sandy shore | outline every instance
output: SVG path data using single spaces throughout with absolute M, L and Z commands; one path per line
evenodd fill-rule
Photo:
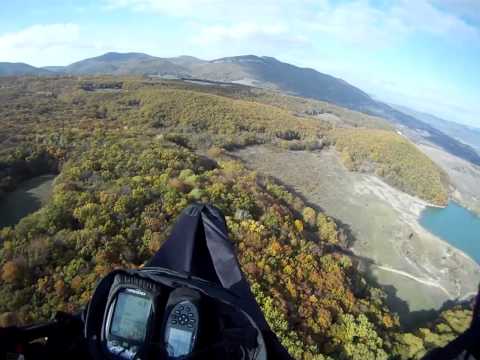
M 463 206 L 479 214 L 480 214 L 480 167 L 446 152 L 446 151 L 432 145 L 422 144 L 417 144 L 417 147 L 435 161 L 448 175 L 453 186 L 451 196 L 459 203 Z
M 402 271 L 379 265 L 378 268 L 387 271 L 395 272 L 402 275 L 412 278 L 423 284 L 436 287 L 440 289 L 447 295 L 449 299 L 453 300 L 465 297 L 467 289 L 464 289 L 454 282 L 454 286 L 449 286 L 451 281 L 446 281 L 445 276 L 439 275 L 438 271 L 445 274 L 445 269 L 450 270 L 448 267 L 442 269 L 438 264 L 438 255 L 445 258 L 443 262 L 446 266 L 447 258 L 453 258 L 453 266 L 465 264 L 470 268 L 479 270 L 480 268 L 477 263 L 469 256 L 460 250 L 452 246 L 444 240 L 434 235 L 420 225 L 419 220 L 423 210 L 428 206 L 436 206 L 422 200 L 397 190 L 393 188 L 381 180 L 373 176 L 365 176 L 362 181 L 355 184 L 355 191 L 360 194 L 368 192 L 373 196 L 377 196 L 391 205 L 394 210 L 399 214 L 399 219 L 410 227 L 418 237 L 417 243 L 422 242 L 426 244 L 432 244 L 431 249 L 427 249 L 427 253 L 429 257 L 406 254 L 406 260 L 420 272 L 424 277 L 420 277 Z M 419 257 L 423 260 L 421 264 L 418 260 Z M 456 257 L 463 258 L 457 262 Z M 437 258 L 431 259 L 437 254 Z
M 374 264 L 369 270 L 378 282 L 389 290 L 397 305 L 409 311 L 439 309 L 445 301 L 459 299 L 477 291 L 477 282 L 480 277 L 480 268 L 478 264 L 462 252 L 424 229 L 419 222 L 420 213 L 430 204 L 393 188 L 375 176 L 350 172 L 344 168 L 334 150 L 325 150 L 318 153 L 286 151 L 271 147 L 259 146 L 245 149 L 234 154 L 239 157 L 250 167 L 277 178 L 300 194 L 308 201 L 348 226 L 356 240 L 352 249 L 358 255 L 372 260 Z

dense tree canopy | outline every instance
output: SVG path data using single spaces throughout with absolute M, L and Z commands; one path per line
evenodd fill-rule
M 337 150 L 341 153 L 341 157 L 346 167 L 352 170 L 373 172 L 384 179 L 391 185 L 411 194 L 438 205 L 446 205 L 448 200 L 447 183 L 447 175 L 429 158 L 415 147 L 412 143 L 402 136 L 390 131 L 367 129 L 338 129 L 333 134 Z
M 160 82 L 132 78 L 116 79 L 99 77 L 92 79 L 26 79 L 0 80 L 0 182 L 2 191 L 10 191 L 24 179 L 48 172 L 59 173 L 51 199 L 41 210 L 24 218 L 15 227 L 0 229 L 0 324 L 29 323 L 49 318 L 58 310 L 76 311 L 86 304 L 98 280 L 113 269 L 139 267 L 163 244 L 176 217 L 187 204 L 194 201 L 213 203 L 223 211 L 243 269 L 271 327 L 296 359 L 350 358 L 375 359 L 391 355 L 403 358 L 418 356 L 434 346 L 445 343 L 463 329 L 471 315 L 468 310 L 458 309 L 444 313 L 439 321 L 412 333 L 401 333 L 397 316 L 385 306 L 383 292 L 366 281 L 357 269 L 355 260 L 345 254 L 346 235 L 334 219 L 305 203 L 273 180 L 246 169 L 242 164 L 226 154 L 225 149 L 261 142 L 279 143 L 324 141 L 331 126 L 313 117 L 295 117 L 287 107 L 276 107 L 273 100 L 256 103 L 252 94 L 244 95 L 219 88 L 202 91 L 177 82 Z M 352 132 L 335 138 L 340 152 L 347 152 L 343 136 L 358 144 L 360 161 L 370 157 L 371 148 Z M 393 136 L 393 156 L 386 158 L 396 162 L 396 146 L 409 148 Z M 374 133 L 374 138 L 395 135 L 390 132 Z M 378 139 L 381 147 L 390 148 Z

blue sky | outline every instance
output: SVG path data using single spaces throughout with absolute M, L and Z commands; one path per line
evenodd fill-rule
M 310 67 L 342 78 L 380 99 L 408 106 L 451 120 L 480 127 L 480 0 L 353 0 L 242 0 L 82 0 L 17 0 L 3 3 L 0 15 L 0 61 L 25 62 L 36 66 L 63 65 L 88 57 L 96 56 L 108 51 L 139 51 L 162 57 L 186 54 L 208 59 L 241 54 L 268 55 L 299 66 Z

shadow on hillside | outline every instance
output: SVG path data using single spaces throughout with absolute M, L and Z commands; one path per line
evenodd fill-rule
M 9 193 L 5 193 L 0 202 L 0 227 L 10 226 L 14 226 L 24 217 L 36 211 L 42 207 L 42 201 L 38 193 L 33 192 L 47 182 L 52 182 L 51 177 L 54 175 L 42 175 L 28 180 L 20 184 L 17 189 Z M 46 191 L 51 187 L 46 187 L 45 190 Z
M 274 182 L 283 187 L 290 193 L 296 197 L 302 200 L 305 205 L 314 209 L 318 212 L 327 213 L 322 207 L 318 205 L 308 201 L 302 194 L 297 191 L 291 186 L 274 177 L 263 175 L 267 178 L 273 179 Z M 352 232 L 350 225 L 349 225 L 334 217 L 332 217 L 335 221 L 339 230 L 344 233 L 344 240 L 340 246 L 336 246 L 340 249 L 344 250 L 349 248 L 353 246 L 355 239 Z M 292 208 L 292 204 L 288 204 L 284 203 L 284 205 L 288 206 L 293 212 L 296 217 L 301 219 L 303 216 L 300 212 Z M 233 156 L 236 160 L 243 161 L 239 157 Z
M 401 326 L 404 331 L 411 331 L 419 327 L 424 326 L 428 323 L 438 318 L 441 312 L 451 308 L 456 305 L 467 304 L 469 300 L 462 301 L 446 300 L 439 309 L 434 309 L 411 311 L 407 302 L 401 299 L 397 295 L 397 291 L 393 285 L 379 285 L 369 269 L 369 273 L 365 275 L 369 278 L 369 283 L 384 290 L 387 295 L 386 302 L 389 308 L 394 312 L 398 314 L 400 320 Z
M 369 283 L 382 289 L 387 295 L 385 302 L 392 311 L 398 314 L 402 328 L 406 331 L 416 328 L 424 324 L 437 318 L 441 310 L 436 310 L 432 309 L 428 310 L 411 311 L 408 303 L 397 296 L 397 291 L 395 287 L 391 285 L 380 285 L 372 273 L 370 266 L 365 276 L 368 278 Z
M 376 265 L 372 259 L 354 254 L 351 250 L 336 246 L 334 250 L 349 256 L 354 260 L 359 270 L 363 275 L 370 286 L 380 288 L 385 292 L 386 296 L 385 302 L 390 310 L 399 316 L 401 327 L 404 331 L 411 331 L 419 327 L 424 326 L 428 323 L 436 319 L 443 311 L 451 308 L 456 305 L 467 304 L 471 301 L 470 300 L 458 301 L 449 300 L 445 301 L 439 309 L 435 309 L 411 311 L 408 303 L 399 297 L 397 295 L 397 289 L 391 285 L 383 285 L 379 284 L 371 268 Z

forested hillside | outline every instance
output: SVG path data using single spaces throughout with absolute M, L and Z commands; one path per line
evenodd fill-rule
M 236 99 L 246 100 L 273 106 L 286 110 L 297 116 L 306 117 L 313 117 L 326 122 L 333 126 L 344 127 L 360 127 L 375 128 L 393 130 L 392 125 L 382 118 L 351 110 L 323 101 L 305 98 L 289 95 L 275 91 L 271 91 L 258 88 L 234 84 L 208 82 L 201 80 L 189 80 L 184 82 L 174 82 L 164 83 L 164 85 L 175 89 L 192 90 L 219 95 L 225 97 Z
M 366 129 L 348 130 L 335 130 L 333 136 L 337 150 L 341 153 L 342 162 L 351 170 L 372 172 L 385 179 L 387 183 L 406 192 L 438 205 L 446 205 L 448 201 L 447 182 L 447 175 L 429 158 L 415 147 L 410 141 L 398 134 L 381 130 Z
M 48 318 L 57 310 L 76 311 L 86 304 L 98 279 L 116 267 L 140 267 L 163 243 L 175 218 L 187 204 L 193 201 L 211 202 L 223 211 L 242 266 L 268 321 L 295 359 L 370 359 L 419 357 L 432 347 L 445 343 L 467 325 L 472 312 L 462 309 L 450 310 L 427 328 L 403 333 L 397 317 L 385 304 L 385 293 L 364 278 L 357 268 L 358 260 L 345 254 L 347 236 L 342 227 L 326 214 L 310 207 L 274 180 L 248 170 L 239 162 L 226 155 L 225 150 L 261 143 L 315 150 L 335 140 L 339 150 L 357 156 L 342 144 L 343 138 L 358 146 L 360 160 L 372 158 L 382 165 L 372 148 L 363 142 L 364 134 L 372 134 L 379 142 L 380 150 L 390 149 L 385 142 L 393 141 L 391 165 L 399 159 L 395 146 L 410 148 L 388 131 L 345 130 L 332 136 L 332 125 L 308 114 L 297 117 L 288 109 L 237 95 L 221 96 L 221 88 L 207 92 L 175 82 L 157 82 L 136 78 L 44 79 L 0 79 L 0 183 L 4 192 L 13 190 L 21 181 L 42 173 L 57 173 L 53 196 L 46 206 L 22 220 L 15 227 L 0 229 L 0 325 L 33 322 Z M 398 171 L 401 186 L 409 184 Z
M 251 84 L 258 87 L 277 91 L 316 100 L 307 100 L 311 103 L 318 100 L 368 114 L 373 119 L 380 117 L 387 119 L 391 126 L 406 127 L 427 141 L 435 144 L 448 152 L 475 164 L 480 164 L 480 155 L 471 147 L 446 134 L 418 118 L 397 110 L 386 104 L 372 98 L 362 90 L 351 85 L 344 80 L 307 68 L 302 68 L 283 62 L 271 57 L 250 55 L 224 58 L 208 61 L 189 56 L 182 56 L 171 58 L 160 58 L 141 53 L 122 53 L 110 52 L 97 57 L 85 59 L 66 66 L 48 66 L 44 68 L 36 68 L 26 64 L 16 63 L 0 63 L 0 76 L 50 75 L 82 75 L 87 76 L 102 75 L 149 76 L 156 79 L 169 78 L 201 79 L 208 82 L 219 81 L 226 85 L 234 83 Z M 316 108 L 312 113 L 319 114 Z M 335 123 L 337 119 L 330 117 Z

